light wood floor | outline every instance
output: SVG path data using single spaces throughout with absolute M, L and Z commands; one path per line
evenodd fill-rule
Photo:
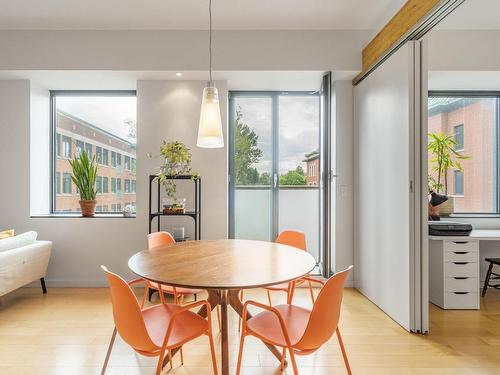
M 490 290 L 480 311 L 443 311 L 431 305 L 431 333 L 427 336 L 410 334 L 403 330 L 375 306 L 353 289 L 346 289 L 340 326 L 354 374 L 437 374 L 441 375 L 500 374 L 500 291 Z M 102 363 L 113 327 L 110 302 L 107 289 L 49 289 L 49 294 L 43 296 L 38 288 L 26 288 L 7 295 L 0 300 L 0 374 L 98 374 Z M 335 337 L 323 349 L 309 356 L 299 358 L 300 374 L 308 375 L 345 374 L 341 355 Z M 155 359 L 141 357 L 128 348 L 120 339 L 116 341 L 107 374 L 154 374 Z M 163 372 L 174 375 L 200 375 L 211 374 L 207 339 L 203 337 L 184 347 L 185 365 L 181 367 L 179 358 L 174 358 L 174 370 Z M 246 345 L 243 375 L 280 374 L 277 361 L 260 342 L 249 338 Z M 235 313 L 230 314 L 230 352 L 233 374 L 238 346 L 237 320 Z M 307 290 L 298 289 L 295 303 L 309 305 Z M 260 290 L 246 292 L 246 297 L 266 302 L 265 294 Z M 274 294 L 274 303 L 282 302 L 285 297 Z M 292 374 L 290 369 L 285 373 Z

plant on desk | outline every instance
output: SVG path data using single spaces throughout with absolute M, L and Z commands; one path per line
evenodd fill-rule
M 178 141 L 170 142 L 163 141 L 160 150 L 165 162 L 160 167 L 160 171 L 157 175 L 156 179 L 161 183 L 165 190 L 167 198 L 163 208 L 166 213 L 183 213 L 185 209 L 185 198 L 180 199 L 176 197 L 177 187 L 175 181 L 175 177 L 182 175 L 190 175 L 193 179 L 197 178 L 198 174 L 194 172 L 191 167 L 191 161 L 192 157 L 189 150 L 184 143 Z
M 463 168 L 460 161 L 471 157 L 466 155 L 461 152 L 456 150 L 457 144 L 453 134 L 449 135 L 440 132 L 438 133 L 429 133 L 428 150 L 432 155 L 431 163 L 433 163 L 431 170 L 433 174 L 428 176 L 429 193 L 440 194 L 448 197 L 448 170 L 453 169 L 463 172 Z M 450 204 L 449 209 L 445 211 L 448 214 L 453 212 L 453 200 L 447 200 Z M 434 210 L 437 208 L 429 206 L 429 211 Z M 442 208 L 441 213 L 444 213 Z

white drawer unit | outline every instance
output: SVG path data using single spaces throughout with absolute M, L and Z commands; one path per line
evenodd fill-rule
M 444 309 L 479 309 L 479 241 L 465 237 L 464 240 L 456 241 L 447 240 L 439 241 L 430 241 L 429 246 L 429 296 L 432 303 Z

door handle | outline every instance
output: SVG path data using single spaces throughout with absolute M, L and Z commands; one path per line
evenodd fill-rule
M 278 175 L 279 174 L 275 173 L 273 175 L 273 185 L 275 189 L 277 186 L 278 179 Z

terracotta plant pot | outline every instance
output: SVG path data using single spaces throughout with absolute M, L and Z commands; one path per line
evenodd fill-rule
M 81 208 L 81 212 L 83 217 L 93 217 L 95 214 L 95 210 L 97 202 L 97 200 L 79 200 L 79 203 Z

